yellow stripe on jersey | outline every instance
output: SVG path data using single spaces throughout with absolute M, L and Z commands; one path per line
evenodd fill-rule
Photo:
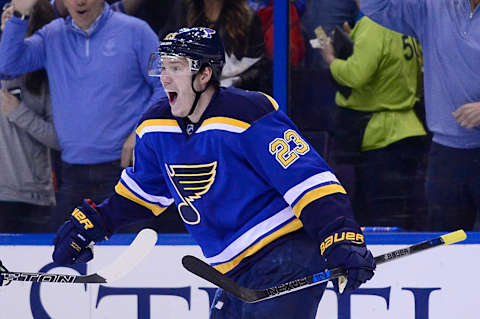
M 262 92 L 258 92 L 260 93 L 267 97 L 267 99 L 271 102 L 273 107 L 274 107 L 275 110 L 278 110 L 279 108 L 278 103 L 270 96 Z
M 297 202 L 293 208 L 294 214 L 298 217 L 300 216 L 303 209 L 305 207 L 310 203 L 317 199 L 322 198 L 322 197 L 336 193 L 341 193 L 346 194 L 345 190 L 342 185 L 336 184 L 330 184 L 312 190 L 303 195 L 301 199 Z
M 176 131 L 181 132 L 181 130 L 176 120 L 174 119 L 151 119 L 143 121 L 136 129 L 136 134 L 140 137 L 142 137 L 143 133 L 147 127 L 156 127 L 155 131 L 164 131 L 169 132 L 173 129 Z
M 281 228 L 267 236 L 258 242 L 247 249 L 237 257 L 230 261 L 222 264 L 216 265 L 213 267 L 222 273 L 227 273 L 238 265 L 243 259 L 256 253 L 261 249 L 269 244 L 275 240 L 287 234 L 295 231 L 303 227 L 302 223 L 299 219 L 295 219 L 290 222 Z
M 212 129 L 219 129 L 234 132 L 242 132 L 246 130 L 250 127 L 250 124 L 236 119 L 225 117 L 213 117 L 204 121 L 200 127 L 196 132 L 201 132 Z
M 167 207 L 162 207 L 158 205 L 147 202 L 142 199 L 138 197 L 127 188 L 120 182 L 119 181 L 115 187 L 115 189 L 116 193 L 152 211 L 152 213 L 156 216 L 157 216 L 167 209 Z

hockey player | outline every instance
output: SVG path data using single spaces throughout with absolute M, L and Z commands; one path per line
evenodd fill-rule
M 74 210 L 71 217 L 59 230 L 55 239 L 54 261 L 59 264 L 86 262 L 94 256 L 87 246 L 91 241 L 98 242 L 107 239 L 123 225 L 158 215 L 174 202 L 188 230 L 200 246 L 208 263 L 246 287 L 262 289 L 340 265 L 348 271 L 346 290 L 354 290 L 373 276 L 375 265 L 372 255 L 365 245 L 363 234 L 355 220 L 345 190 L 324 161 L 299 133 L 295 125 L 280 111 L 274 99 L 262 93 L 219 87 L 219 79 L 224 61 L 224 48 L 216 31 L 208 28 L 184 28 L 166 36 L 150 60 L 150 75 L 160 77 L 168 96 L 145 114 L 138 126 L 133 167 L 125 169 L 115 189 L 116 194 L 97 206 L 88 200 Z M 259 303 L 246 304 L 219 289 L 212 304 L 211 318 L 314 318 L 326 285 L 319 285 Z

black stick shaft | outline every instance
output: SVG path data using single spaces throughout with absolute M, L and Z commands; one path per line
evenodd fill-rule
M 76 275 L 60 274 L 38 273 L 14 272 L 2 272 L 5 281 L 12 281 L 35 282 L 43 282 L 66 283 L 106 283 L 106 279 L 96 274 L 89 275 L 85 276 Z

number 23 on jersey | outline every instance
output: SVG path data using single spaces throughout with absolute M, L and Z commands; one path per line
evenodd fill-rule
M 284 131 L 283 138 L 277 138 L 269 143 L 269 150 L 272 155 L 274 155 L 276 160 L 281 164 L 283 168 L 287 169 L 291 165 L 302 155 L 306 154 L 310 149 L 309 145 L 298 135 L 298 133 L 291 129 Z

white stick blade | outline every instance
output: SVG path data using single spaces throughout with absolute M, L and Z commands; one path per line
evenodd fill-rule
M 105 279 L 108 284 L 119 279 L 135 268 L 150 252 L 156 244 L 158 237 L 156 232 L 151 229 L 143 229 L 138 234 L 134 240 L 126 250 L 112 263 L 97 273 L 99 275 Z

